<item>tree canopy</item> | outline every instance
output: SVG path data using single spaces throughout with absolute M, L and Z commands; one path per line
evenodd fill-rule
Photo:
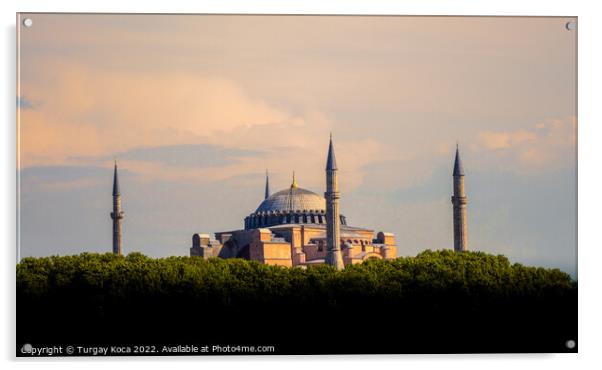
M 114 343 L 116 332 L 119 338 L 140 344 L 158 340 L 181 344 L 181 340 L 250 343 L 278 343 L 282 353 L 375 353 L 509 351 L 565 351 L 565 340 L 577 338 L 577 283 L 567 274 L 558 270 L 512 264 L 506 257 L 479 252 L 427 251 L 412 257 L 401 257 L 391 260 L 369 260 L 338 271 L 327 265 L 286 268 L 240 259 L 204 259 L 196 257 L 151 258 L 138 253 L 121 256 L 85 253 L 74 256 L 24 258 L 17 266 L 17 314 L 18 339 L 26 343 L 34 341 L 56 343 L 58 337 L 70 344 L 76 338 L 81 341 Z M 327 335 L 318 335 L 328 319 L 337 323 L 337 329 Z M 385 333 L 394 336 L 395 340 L 373 341 Z M 360 338 L 373 338 L 367 343 Z

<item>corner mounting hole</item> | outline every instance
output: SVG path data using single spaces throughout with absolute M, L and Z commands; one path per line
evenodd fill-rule
M 572 21 L 570 21 L 566 23 L 565 26 L 567 30 L 571 31 L 576 29 L 576 23 Z

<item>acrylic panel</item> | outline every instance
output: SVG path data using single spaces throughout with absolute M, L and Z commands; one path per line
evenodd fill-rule
M 289 15 L 194 15 L 23 13 L 17 15 L 18 240 L 17 283 L 17 356 L 118 356 L 564 352 L 577 352 L 577 19 L 573 17 L 345 16 Z

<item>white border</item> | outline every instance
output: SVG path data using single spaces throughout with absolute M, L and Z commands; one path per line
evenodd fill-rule
M 601 90 L 602 82 L 600 71 L 601 57 L 602 14 L 596 1 L 568 1 L 502 0 L 498 1 L 442 0 L 391 1 L 381 0 L 307 0 L 295 2 L 280 0 L 232 0 L 187 2 L 178 0 L 136 1 L 21 0 L 13 3 L 0 1 L 3 48 L 0 59 L 3 83 L 1 105 L 5 116 L 2 127 L 2 174 L 0 202 L 5 208 L 1 215 L 0 232 L 3 236 L 2 295 L 0 309 L 4 332 L 0 334 L 0 357 L 4 364 L 3 368 L 42 366 L 52 368 L 80 368 L 82 364 L 75 361 L 14 361 L 14 262 L 16 257 L 15 208 L 15 17 L 15 12 L 102 12 L 177 13 L 352 14 L 455 15 L 546 15 L 579 17 L 579 241 L 579 315 L 579 355 L 380 356 L 322 356 L 250 358 L 183 358 L 171 359 L 179 364 L 194 367 L 213 365 L 230 367 L 290 369 L 324 366 L 351 369 L 368 367 L 372 361 L 379 367 L 398 368 L 403 365 L 415 368 L 505 369 L 518 366 L 536 369 L 562 369 L 596 367 L 600 342 L 600 315 L 602 311 L 599 286 L 602 255 L 599 228 L 602 189 L 601 142 L 602 135 L 601 98 L 596 93 Z M 86 364 L 89 368 L 138 366 L 148 368 L 165 368 L 167 360 L 146 358 L 126 360 L 107 359 Z M 394 340 L 394 338 L 365 338 L 365 340 Z

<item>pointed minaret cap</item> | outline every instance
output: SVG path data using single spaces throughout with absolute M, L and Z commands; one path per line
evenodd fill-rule
M 326 170 L 338 170 L 337 166 L 336 161 L 333 144 L 332 139 L 332 132 L 330 135 L 330 140 L 328 154 L 326 168 Z
M 113 196 L 117 196 L 120 195 L 120 190 L 119 185 L 117 167 L 117 163 L 115 159 L 114 170 L 114 177 L 113 192 Z
M 265 192 L 265 198 L 263 199 L 267 199 L 270 196 L 269 181 L 268 171 L 266 168 L 266 175 Z
M 465 176 L 464 170 L 460 156 L 458 147 L 458 143 L 457 143 L 456 147 L 455 164 L 454 162 L 453 176 Z

